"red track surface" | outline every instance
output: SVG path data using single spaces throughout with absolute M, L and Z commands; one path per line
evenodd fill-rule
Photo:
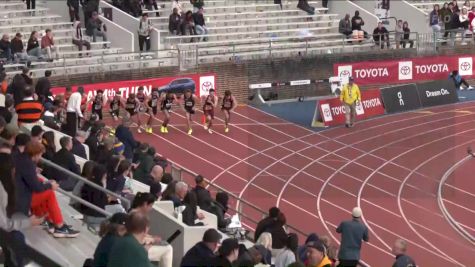
M 362 207 L 364 223 L 370 228 L 370 243 L 363 245 L 362 260 L 372 266 L 389 266 L 392 262 L 391 246 L 396 238 L 405 238 L 409 243 L 409 253 L 414 256 L 419 266 L 475 266 L 475 247 L 452 228 L 439 209 L 436 196 L 439 181 L 446 170 L 466 155 L 466 146 L 475 144 L 475 108 L 471 102 L 434 108 L 418 112 L 399 114 L 361 122 L 351 129 L 335 128 L 320 132 L 314 132 L 249 107 L 238 108 L 232 118 L 233 122 L 230 133 L 224 135 L 222 125 L 215 125 L 216 132 L 210 136 L 196 123 L 193 137 L 188 136 L 185 131 L 183 114 L 173 113 L 169 134 L 137 135 L 140 140 L 154 145 L 159 153 L 163 154 L 173 161 L 195 172 L 203 174 L 217 184 L 249 201 L 264 210 L 274 205 L 279 206 L 287 216 L 288 223 L 307 233 L 315 232 L 321 235 L 330 235 L 337 243 L 339 238 L 334 229 L 340 221 L 349 219 L 351 209 L 358 205 Z M 455 203 L 450 209 L 459 221 L 474 233 L 475 188 L 473 180 L 475 164 L 468 164 L 466 168 L 458 169 L 457 180 L 448 179 L 447 183 L 454 194 L 443 196 Z M 251 208 L 244 208 L 244 212 L 258 221 L 260 215 Z M 214 123 L 223 123 L 218 117 Z M 156 134 L 160 130 L 157 121 Z M 255 225 L 246 221 L 251 228 Z

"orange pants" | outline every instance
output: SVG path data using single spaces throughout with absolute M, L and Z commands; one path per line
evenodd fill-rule
M 32 214 L 38 217 L 46 216 L 47 221 L 52 222 L 55 226 L 59 226 L 63 224 L 63 219 L 62 214 L 57 201 L 55 193 L 53 190 L 50 189 L 39 193 L 33 193 L 32 198 L 31 208 Z

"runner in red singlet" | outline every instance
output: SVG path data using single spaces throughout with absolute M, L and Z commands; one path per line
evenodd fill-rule
M 235 98 L 232 94 L 230 90 L 226 90 L 222 101 L 222 105 L 221 108 L 224 113 L 225 117 L 224 119 L 225 123 L 225 133 L 229 133 L 229 125 L 231 113 L 237 106 L 237 102 Z
M 217 105 L 217 99 L 215 95 L 215 91 L 214 89 L 210 89 L 208 95 L 204 97 L 203 106 L 203 111 L 206 118 L 204 128 L 206 131 L 207 129 L 210 134 L 212 133 L 212 128 L 211 130 L 212 125 L 212 121 L 214 118 L 214 110 Z

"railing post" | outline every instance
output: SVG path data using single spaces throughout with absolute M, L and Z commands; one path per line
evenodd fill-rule
M 199 47 L 197 44 L 196 48 L 196 52 L 195 50 L 196 55 L 196 59 L 195 64 L 197 67 L 199 64 Z

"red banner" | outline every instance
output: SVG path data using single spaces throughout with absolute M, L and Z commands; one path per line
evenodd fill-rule
M 109 97 L 119 94 L 125 98 L 131 93 L 136 93 L 139 87 L 143 85 L 145 94 L 150 94 L 152 88 L 166 89 L 167 88 L 189 88 L 194 90 L 196 95 L 200 97 L 208 94 L 209 89 L 216 89 L 215 74 L 211 73 L 206 74 L 192 74 L 185 76 L 155 78 L 140 80 L 117 81 L 112 82 L 78 85 L 72 86 L 73 91 L 76 91 L 78 86 L 83 86 L 88 99 L 91 99 L 95 94 L 96 90 L 103 90 L 105 95 Z M 65 87 L 57 87 L 51 89 L 52 95 L 60 94 L 65 92 Z
M 357 105 L 356 110 L 357 116 L 357 120 L 365 119 L 371 117 L 384 114 L 384 107 L 381 100 L 381 95 L 379 89 L 373 89 L 371 90 L 365 90 L 361 91 L 361 102 Z M 320 100 L 317 105 L 318 110 L 321 115 L 321 118 L 325 126 L 333 126 L 343 124 L 345 123 L 345 108 L 339 98 L 335 96 L 335 98 Z
M 335 76 L 346 77 L 353 77 L 356 83 L 362 85 L 400 83 L 416 82 L 421 81 L 447 79 L 450 72 L 454 70 L 458 70 L 460 75 L 470 77 L 474 77 L 473 68 L 473 57 L 468 55 L 462 56 L 444 56 L 406 59 L 387 61 L 369 61 L 363 62 L 334 64 L 333 68 Z

